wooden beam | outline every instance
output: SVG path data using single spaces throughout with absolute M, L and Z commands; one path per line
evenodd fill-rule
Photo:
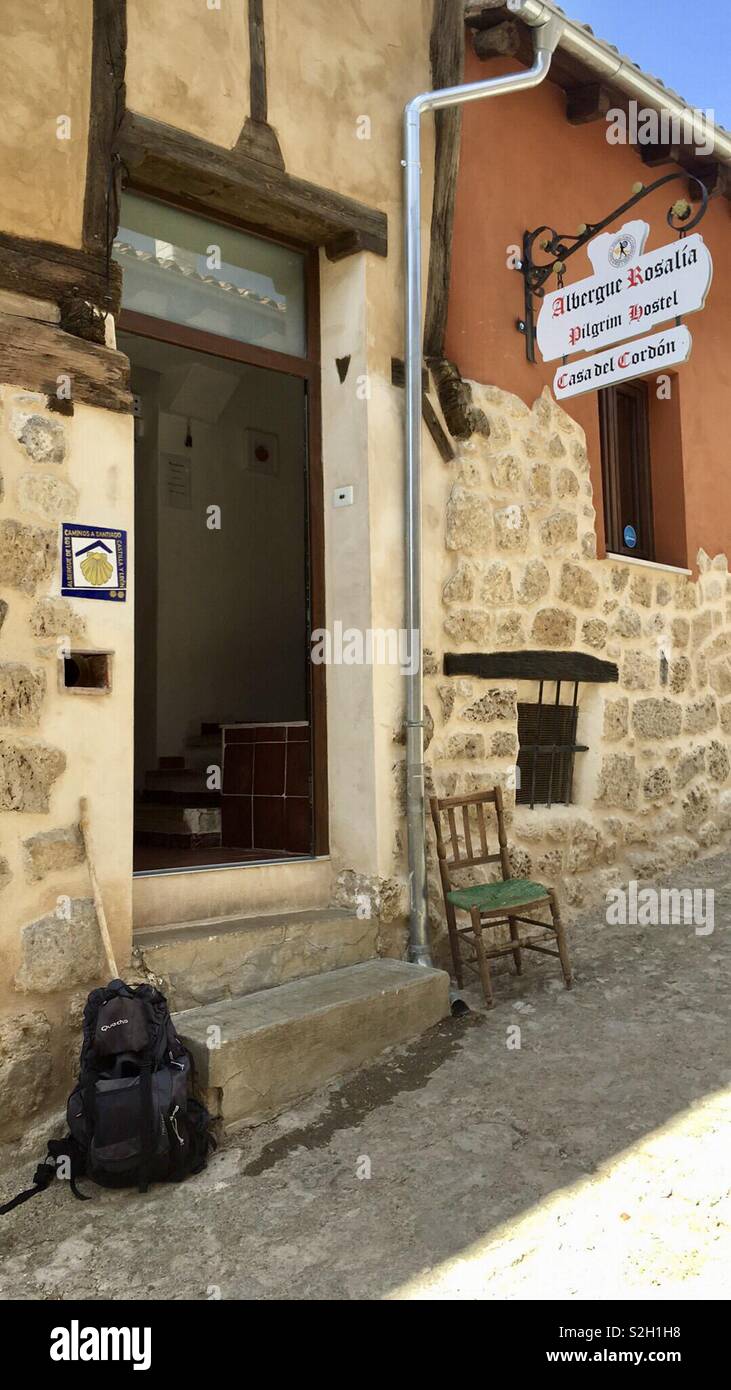
M 262 163 L 241 149 L 227 150 L 192 135 L 127 110 L 119 134 L 119 152 L 127 168 L 131 184 L 140 191 L 192 201 L 212 218 L 221 213 L 267 231 L 300 241 L 304 245 L 323 246 L 333 259 L 365 249 L 383 256 L 387 254 L 387 214 L 338 193 L 290 175 L 276 167 Z
M 566 91 L 566 116 L 570 124 L 579 125 L 605 119 L 608 111 L 615 105 L 612 93 L 600 83 L 592 82 L 573 87 Z
M 237 141 L 236 148 L 251 158 L 283 170 L 285 165 L 283 156 L 276 133 L 268 123 L 255 120 L 247 116 Z
M 263 162 L 284 170 L 285 163 L 275 130 L 268 124 L 267 75 L 263 0 L 248 0 L 248 12 L 250 63 L 250 116 L 246 118 L 236 148 Z
M 472 41 L 475 54 L 482 60 L 488 60 L 496 57 L 515 56 L 520 52 L 521 38 L 518 24 L 510 19 L 488 28 L 480 28 L 474 32 Z
M 263 7 L 263 0 L 248 0 L 248 14 L 250 57 L 250 115 L 254 121 L 266 122 L 268 113 L 265 38 Z
M 448 653 L 444 655 L 443 666 L 445 675 L 472 676 L 485 679 L 510 679 L 575 681 L 596 683 L 617 682 L 619 677 L 617 665 L 582 652 L 568 651 L 527 650 L 486 653 Z
M 692 175 L 703 183 L 712 197 L 724 196 L 727 198 L 731 197 L 731 167 L 713 159 L 696 159 L 691 151 L 687 156 L 682 150 L 679 154 L 679 161 L 687 172 Z M 692 202 L 699 202 L 698 188 L 694 184 L 688 183 L 688 196 Z
M 450 462 L 455 458 L 455 451 L 447 435 L 427 394 L 423 392 L 422 397 L 422 417 L 443 461 Z
M 674 161 L 677 156 L 677 149 L 660 144 L 644 145 L 634 145 L 635 151 L 640 157 L 645 167 L 655 168 Z
M 452 237 L 461 134 L 461 108 L 453 107 L 435 113 L 436 140 L 433 206 L 424 334 L 424 351 L 427 356 L 443 356 L 450 283 Z M 432 85 L 435 89 L 459 84 L 463 80 L 465 39 L 464 0 L 435 0 L 430 43 Z
M 52 326 L 0 313 L 0 380 L 28 390 L 46 393 L 51 404 L 58 399 L 59 378 L 71 377 L 71 400 L 75 403 L 85 403 L 121 413 L 132 413 L 132 397 L 129 387 L 129 361 L 121 352 L 92 344 Z
M 79 305 L 88 302 L 106 312 L 117 313 L 121 295 L 121 271 L 116 262 L 108 262 L 104 252 L 92 252 L 52 243 L 11 236 L 0 232 L 0 288 L 57 303 L 61 311 L 61 324 L 74 315 Z
M 427 369 L 422 367 L 422 418 L 443 460 L 449 463 L 455 456 L 455 451 L 428 396 L 429 384 L 429 374 Z M 391 380 L 393 385 L 403 389 L 405 383 L 405 367 L 402 359 L 391 358 Z
M 392 357 L 391 362 L 391 381 L 393 385 L 400 388 L 404 388 L 405 384 L 405 367 L 403 359 Z M 429 374 L 426 367 L 422 367 L 422 390 L 426 393 L 429 389 Z
M 464 7 L 464 19 L 468 27 L 479 30 L 493 26 L 501 21 L 500 14 L 496 15 L 494 11 L 504 11 L 506 6 L 506 0 L 466 0 Z
M 0 289 L 58 304 L 61 329 L 82 339 L 102 344 L 105 336 L 103 314 L 118 312 L 121 295 L 121 270 L 111 259 L 111 246 L 118 222 L 118 181 L 113 152 L 116 134 L 124 109 L 124 76 L 126 41 L 126 5 L 124 0 L 94 0 L 92 46 L 91 101 L 81 249 L 0 232 Z
M 464 382 L 455 364 L 443 358 L 429 358 L 429 364 L 436 386 L 442 412 L 452 437 L 462 440 L 468 440 L 475 431 L 488 437 L 490 433 L 490 424 L 484 412 L 473 405 L 470 383 Z
M 90 250 L 109 255 L 119 219 L 120 170 L 114 156 L 116 137 L 125 110 L 125 70 L 127 37 L 126 16 L 126 0 L 94 0 L 93 13 L 91 95 L 83 227 L 83 245 Z

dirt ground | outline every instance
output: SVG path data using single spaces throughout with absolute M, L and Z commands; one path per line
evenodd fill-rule
M 607 927 L 597 915 L 578 923 L 571 935 L 576 984 L 568 993 L 553 962 L 496 981 L 497 1007 L 448 1020 L 425 1036 L 323 1091 L 270 1124 L 229 1137 L 203 1174 L 180 1186 L 158 1186 L 145 1195 L 88 1188 L 94 1200 L 80 1205 L 61 1182 L 0 1222 L 0 1296 L 9 1299 L 486 1299 L 725 1298 L 728 1291 L 731 1091 L 728 1010 L 731 856 L 721 855 L 683 871 L 683 885 L 715 891 L 715 931 L 700 937 L 691 926 Z M 0 1176 L 1 1200 L 29 1182 L 34 1161 Z

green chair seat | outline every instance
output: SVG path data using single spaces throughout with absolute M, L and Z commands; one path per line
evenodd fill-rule
M 449 891 L 446 896 L 454 906 L 467 910 L 477 907 L 482 911 L 516 908 L 548 897 L 548 890 L 541 884 L 525 879 L 511 879 L 502 881 Z

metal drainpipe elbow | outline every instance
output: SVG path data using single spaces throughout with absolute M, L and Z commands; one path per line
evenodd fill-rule
M 554 54 L 560 40 L 565 26 L 563 18 L 541 0 L 507 0 L 507 7 L 511 14 L 520 19 L 534 29 L 534 51 Z

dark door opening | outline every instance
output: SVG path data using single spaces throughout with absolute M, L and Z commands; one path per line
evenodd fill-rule
M 300 377 L 122 331 L 118 344 L 131 360 L 135 411 L 136 532 L 135 813 L 134 867 L 140 873 L 308 856 L 314 851 L 312 720 L 309 648 L 310 609 L 307 462 L 307 383 Z
M 328 846 L 325 705 L 325 669 L 309 661 L 310 632 L 324 624 L 324 561 L 319 400 L 320 384 L 317 252 L 257 235 L 140 193 L 126 192 L 113 252 L 124 273 L 119 345 L 131 361 L 135 414 L 135 872 L 151 873 L 325 854 Z

